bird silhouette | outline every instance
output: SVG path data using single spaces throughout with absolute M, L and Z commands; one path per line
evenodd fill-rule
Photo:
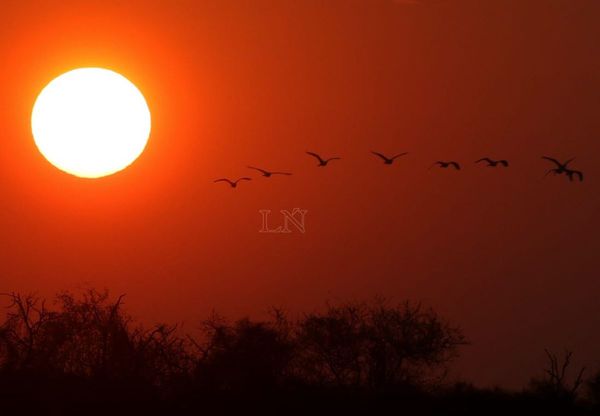
M 544 176 L 546 176 L 551 173 L 555 175 L 566 174 L 570 181 L 573 181 L 574 176 L 578 177 L 579 181 L 583 181 L 583 174 L 581 171 L 573 170 L 568 168 L 569 163 L 573 161 L 576 158 L 572 158 L 562 163 L 555 159 L 547 156 L 542 156 L 542 159 L 548 160 L 556 165 L 556 167 L 548 170 Z
M 321 156 L 316 153 L 308 151 L 306 153 L 311 156 L 317 159 L 319 163 L 317 166 L 320 167 L 328 166 L 326 165 L 332 160 L 341 160 L 341 158 L 339 157 L 332 157 L 327 159 L 323 159 Z
M 453 167 L 457 170 L 459 170 L 461 169 L 460 164 L 454 161 L 436 161 L 430 168 L 430 169 L 433 167 L 437 165 L 438 166 L 441 168 L 448 168 L 452 166 Z
M 543 159 L 547 160 L 555 164 L 557 167 L 553 169 L 550 169 L 546 174 L 552 172 L 556 174 L 560 174 L 565 173 L 568 171 L 568 167 L 569 163 L 573 161 L 576 158 L 572 158 L 563 163 L 561 163 L 557 160 L 553 158 L 546 156 L 542 156 L 542 160 Z
M 407 152 L 401 153 L 389 158 L 379 152 L 371 151 L 371 153 L 379 157 L 383 160 L 383 163 L 387 165 L 391 165 L 394 161 L 397 158 L 405 155 L 409 153 Z
M 249 169 L 252 169 L 261 172 L 262 176 L 267 177 L 267 178 L 272 176 L 273 175 L 292 175 L 292 173 L 286 172 L 269 171 L 259 168 L 251 166 L 248 166 Z
M 233 181 L 227 178 L 221 178 L 214 181 L 215 183 L 220 182 L 227 182 L 232 188 L 236 188 L 239 181 L 249 181 L 252 179 L 248 177 L 242 177 L 238 179 L 234 181 Z
M 505 167 L 506 167 L 510 166 L 507 160 L 493 160 L 487 157 L 485 157 L 475 161 L 475 163 L 486 162 L 487 162 L 487 167 L 497 167 L 499 164 Z

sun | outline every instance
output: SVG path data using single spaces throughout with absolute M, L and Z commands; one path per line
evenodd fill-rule
M 39 94 L 33 108 L 31 121 L 34 140 L 40 152 L 52 165 L 72 175 L 87 178 L 100 178 L 120 171 L 135 161 L 143 151 L 149 138 L 151 127 L 151 116 L 145 98 L 136 86 L 122 75 L 110 70 L 99 68 L 80 68 L 65 73 L 51 81 Z

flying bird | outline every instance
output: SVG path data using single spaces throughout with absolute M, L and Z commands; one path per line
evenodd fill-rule
M 257 171 L 261 172 L 262 176 L 267 177 L 267 178 L 272 176 L 273 175 L 292 175 L 292 173 L 284 172 L 269 171 L 259 168 L 251 166 L 248 166 L 249 169 L 257 170 Z
M 487 157 L 485 157 L 475 161 L 475 163 L 486 162 L 487 162 L 487 167 L 498 167 L 496 166 L 501 165 L 508 168 L 509 164 L 507 160 L 493 160 Z
M 215 183 L 220 182 L 227 182 L 232 188 L 236 188 L 239 181 L 249 181 L 252 179 L 248 177 L 242 177 L 238 179 L 234 181 L 233 181 L 227 178 L 224 178 L 218 179 L 214 181 Z
M 430 169 L 435 166 L 437 165 L 438 166 L 441 168 L 448 168 L 451 166 L 455 168 L 456 170 L 460 170 L 461 169 L 460 164 L 454 161 L 436 161 L 430 168 Z
M 566 173 L 567 172 L 569 163 L 573 161 L 576 158 L 572 158 L 563 163 L 561 163 L 557 160 L 553 158 L 545 156 L 541 156 L 543 157 L 541 158 L 549 161 L 555 164 L 557 167 L 553 169 L 550 169 L 546 174 L 553 172 L 556 174 Z
M 397 158 L 405 155 L 409 153 L 407 152 L 401 153 L 389 158 L 379 152 L 371 151 L 371 153 L 379 157 L 383 160 L 383 163 L 387 165 L 391 165 L 394 161 Z
M 544 176 L 546 176 L 550 173 L 553 173 L 555 175 L 566 174 L 570 181 L 573 181 L 574 176 L 578 177 L 579 181 L 583 181 L 583 174 L 581 171 L 573 170 L 568 168 L 569 163 L 573 161 L 576 158 L 572 158 L 562 163 L 555 159 L 547 156 L 542 156 L 542 159 L 548 160 L 556 165 L 556 167 L 548 170 Z
M 339 157 L 332 157 L 327 159 L 323 159 L 321 156 L 316 153 L 308 151 L 306 153 L 311 156 L 317 159 L 319 163 L 317 166 L 320 167 L 328 166 L 326 165 L 332 160 L 341 160 L 341 158 Z

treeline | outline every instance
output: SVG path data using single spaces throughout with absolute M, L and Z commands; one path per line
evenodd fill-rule
M 548 352 L 549 366 L 545 377 L 533 381 L 530 388 L 522 392 L 478 389 L 466 383 L 450 383 L 446 377 L 448 367 L 466 341 L 462 331 L 444 320 L 432 310 L 410 302 L 392 306 L 383 300 L 326 306 L 323 311 L 308 313 L 297 320 L 274 308 L 270 319 L 258 321 L 247 319 L 229 321 L 215 314 L 202 323 L 198 336 L 185 335 L 174 325 L 163 324 L 145 328 L 132 320 L 123 308 L 123 297 L 111 299 L 108 293 L 89 290 L 79 297 L 66 293 L 59 294 L 51 308 L 43 299 L 13 293 L 5 295 L 9 303 L 6 318 L 0 326 L 0 411 L 43 412 L 50 414 L 192 414 L 214 411 L 221 412 L 247 410 L 258 407 L 264 412 L 291 413 L 336 413 L 374 412 L 393 409 L 421 414 L 503 414 L 522 410 L 543 411 L 549 414 L 589 414 L 600 409 L 600 375 L 585 381 L 583 370 L 569 381 L 570 353 L 561 359 Z

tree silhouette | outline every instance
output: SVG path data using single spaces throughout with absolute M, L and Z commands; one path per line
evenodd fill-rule
M 11 301 L 7 318 L 0 328 L 0 361 L 4 372 L 26 371 L 49 376 L 60 374 L 91 379 L 126 380 L 136 379 L 152 384 L 186 370 L 187 356 L 183 340 L 175 336 L 175 327 L 162 324 L 147 330 L 132 325 L 130 317 L 122 311 L 123 295 L 111 303 L 108 293 L 89 290 L 79 299 L 68 293 L 62 293 L 57 297 L 58 311 L 48 311 L 45 302 L 32 295 L 7 294 Z
M 206 388 L 229 391 L 250 391 L 272 389 L 282 384 L 292 357 L 293 343 L 273 322 L 253 322 L 248 319 L 242 319 L 230 325 L 224 320 L 216 316 L 204 322 L 203 327 L 205 342 L 201 344 L 195 342 L 196 346 L 201 353 L 194 371 L 195 378 Z
M 353 303 L 329 307 L 324 314 L 315 313 L 309 314 L 299 322 L 298 341 L 303 372 L 309 380 L 318 380 L 340 387 L 363 387 L 378 391 L 410 385 L 421 386 L 439 380 L 445 373 L 445 366 L 456 354 L 457 347 L 466 343 L 460 330 L 444 322 L 431 310 L 407 303 L 396 306 L 389 306 L 382 300 L 369 303 Z
M 0 328 L 0 359 L 3 371 L 11 372 L 32 370 L 41 371 L 49 371 L 52 366 L 52 357 L 57 351 L 58 345 L 62 342 L 63 334 L 57 322 L 57 314 L 47 310 L 45 302 L 32 295 L 22 295 L 14 293 L 4 294 L 10 301 L 9 310 L 5 321 Z
M 572 358 L 572 351 L 565 350 L 564 356 L 561 360 L 553 353 L 546 349 L 545 352 L 548 359 L 548 368 L 545 369 L 546 376 L 541 379 L 533 379 L 531 383 L 532 391 L 536 394 L 553 401 L 569 404 L 574 403 L 577 398 L 578 390 L 583 382 L 583 375 L 585 367 L 581 368 L 570 384 L 567 377 Z
M 544 377 L 532 380 L 530 388 L 522 392 L 482 389 L 463 382 L 451 384 L 444 379 L 448 365 L 466 342 L 460 329 L 447 323 L 432 310 L 410 303 L 390 304 L 383 300 L 337 304 L 291 319 L 279 310 L 273 310 L 270 318 L 265 320 L 240 319 L 229 321 L 215 314 L 203 322 L 198 337 L 182 334 L 178 326 L 161 324 L 146 328 L 136 323 L 124 310 L 125 297 L 110 298 L 108 292 L 91 289 L 78 296 L 68 293 L 59 294 L 52 308 L 35 295 L 3 294 L 9 301 L 5 320 L 0 325 L 0 407 L 3 413 L 36 414 L 196 414 L 200 412 L 248 411 L 251 406 L 278 411 L 308 413 L 327 408 L 336 413 L 377 413 L 391 406 L 411 414 L 457 414 L 464 415 L 529 413 L 536 414 L 595 414 L 600 406 L 600 374 L 587 381 L 587 402 L 578 399 L 578 392 L 583 383 L 584 368 L 569 378 L 572 354 L 568 350 L 562 360 L 547 350 L 548 364 Z

